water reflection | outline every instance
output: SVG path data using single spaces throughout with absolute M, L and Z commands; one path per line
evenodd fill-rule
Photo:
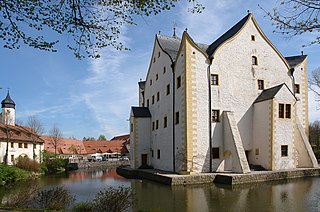
M 92 200 L 97 192 L 103 189 L 120 186 L 131 187 L 136 194 L 137 202 L 132 211 L 155 209 L 166 211 L 184 211 L 191 212 L 195 211 L 199 212 L 214 211 L 320 211 L 320 177 L 295 179 L 293 180 L 251 184 L 238 186 L 229 186 L 216 184 L 210 185 L 180 186 L 171 187 L 145 180 L 126 179 L 116 174 L 115 170 L 111 169 L 107 170 L 85 170 L 50 176 L 45 176 L 40 179 L 32 181 L 22 182 L 14 186 L 0 187 L 0 198 L 15 192 L 22 192 L 34 185 L 38 185 L 42 188 L 61 185 L 68 189 L 71 193 L 76 195 L 76 202 Z

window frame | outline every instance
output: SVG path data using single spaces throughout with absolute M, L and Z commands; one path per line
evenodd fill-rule
M 22 143 L 18 143 L 18 148 L 23 148 L 23 147 Z
M 258 58 L 256 56 L 252 56 L 252 65 L 258 65 Z
M 264 90 L 265 88 L 264 84 L 264 80 L 260 79 L 257 80 L 258 86 L 258 90 Z
M 212 159 L 220 159 L 220 147 L 212 147 Z
M 177 80 L 177 89 L 181 87 L 181 76 L 182 75 L 178 76 L 176 80 Z
M 288 145 L 281 145 L 281 157 L 288 157 Z
M 285 104 L 281 103 L 279 103 L 278 106 L 278 117 L 282 119 L 286 118 L 285 117 Z
M 217 74 L 211 74 L 210 77 L 210 83 L 211 85 L 215 85 L 218 86 L 219 84 L 219 75 Z
M 26 143 L 24 143 L 23 147 L 26 148 L 28 148 L 28 144 Z
M 179 115 L 180 117 L 179 112 L 178 110 L 176 113 L 175 111 L 175 123 L 176 125 L 179 124 Z
M 211 114 L 211 122 L 214 123 L 219 123 L 220 121 L 220 110 L 218 109 L 212 109 Z

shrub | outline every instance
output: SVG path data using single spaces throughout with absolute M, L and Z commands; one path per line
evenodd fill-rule
M 118 212 L 125 211 L 129 210 L 133 203 L 133 198 L 134 196 L 131 188 L 117 187 L 119 188 L 112 188 L 106 189 L 97 193 L 93 201 L 94 207 L 95 207 L 95 211 L 99 211 Z
M 40 170 L 40 164 L 36 161 L 31 159 L 27 156 L 19 156 L 17 159 L 16 164 L 15 166 L 24 170 L 35 172 L 39 172 Z
M 82 202 L 77 204 L 73 207 L 72 212 L 92 212 L 96 211 L 94 209 L 94 205 L 92 203 L 88 202 Z
M 41 170 L 45 172 L 46 173 L 54 173 L 59 171 L 64 170 L 66 169 L 69 163 L 69 161 L 68 159 L 64 159 L 56 157 L 57 155 L 52 154 L 47 152 L 48 151 L 43 151 L 43 162 L 41 165 Z
M 36 207 L 41 209 L 58 210 L 67 210 L 74 203 L 75 199 L 73 195 L 72 196 L 68 190 L 62 187 L 56 187 L 46 190 L 39 191 L 35 197 L 34 198 L 34 202 Z
M 28 178 L 32 175 L 29 172 L 13 166 L 9 166 L 2 164 L 0 164 L 0 181 L 8 182 L 12 182 L 17 181 Z

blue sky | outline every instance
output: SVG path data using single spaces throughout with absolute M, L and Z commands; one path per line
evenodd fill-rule
M 268 18 L 264 17 L 264 12 L 257 6 L 259 4 L 268 11 L 275 6 L 277 1 L 217 0 L 203 2 L 206 8 L 202 14 L 192 14 L 187 11 L 187 6 L 181 2 L 176 8 L 156 16 L 150 17 L 136 17 L 137 26 L 124 26 L 120 39 L 132 51 L 117 51 L 110 48 L 102 50 L 100 59 L 89 59 L 77 60 L 71 51 L 64 47 L 69 38 L 63 39 L 59 44 L 57 53 L 43 52 L 25 46 L 18 50 L 11 50 L 0 48 L 1 64 L 0 93 L 0 99 L 4 98 L 9 87 L 11 96 L 16 103 L 16 117 L 25 123 L 28 117 L 34 115 L 42 121 L 47 132 L 56 123 L 66 137 L 74 136 L 79 139 L 89 136 L 98 137 L 99 134 L 104 134 L 108 138 L 118 135 L 128 133 L 128 121 L 130 110 L 130 106 L 138 104 L 137 94 L 138 90 L 137 83 L 140 78 L 144 79 L 146 75 L 154 42 L 155 34 L 159 32 L 164 35 L 172 35 L 174 23 L 176 26 L 179 37 L 186 27 L 190 35 L 197 42 L 210 44 L 232 26 L 246 15 L 248 9 L 252 12 L 264 32 L 284 56 L 299 55 L 301 51 L 308 55 L 309 71 L 313 70 L 320 66 L 319 60 L 320 56 L 319 45 L 303 48 L 302 45 L 310 42 L 313 37 L 312 33 L 293 38 L 285 38 L 281 34 L 273 33 L 274 28 Z M 314 95 L 310 92 L 309 99 L 309 121 L 320 120 L 320 113 L 315 102 Z

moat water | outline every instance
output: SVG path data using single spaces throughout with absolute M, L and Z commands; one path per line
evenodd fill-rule
M 12 193 L 21 191 L 25 187 L 30 187 L 36 184 L 43 188 L 48 188 L 54 186 L 62 186 L 69 190 L 76 198 L 76 202 L 89 201 L 93 199 L 97 192 L 101 190 L 120 186 L 131 187 L 136 194 L 136 204 L 133 208 L 133 211 L 146 210 L 173 212 L 188 211 L 192 212 L 221 211 L 320 211 L 320 177 L 312 177 L 295 179 L 291 180 L 252 184 L 239 186 L 230 186 L 215 184 L 210 185 L 182 186 L 176 186 L 172 187 L 144 180 L 128 179 L 122 177 L 117 174 L 114 169 L 108 169 L 104 170 L 82 170 L 51 176 L 45 176 L 40 179 L 33 181 L 29 181 L 12 186 L 0 187 L 0 193 L 1 197 Z

